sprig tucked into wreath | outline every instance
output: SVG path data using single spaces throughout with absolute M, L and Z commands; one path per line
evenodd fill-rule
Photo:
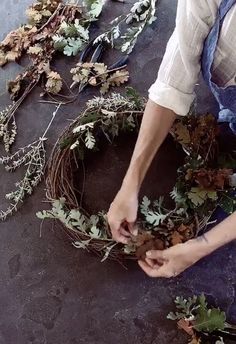
M 112 239 L 104 212 L 90 216 L 82 207 L 75 191 L 74 177 L 73 171 L 78 170 L 81 163 L 85 163 L 90 151 L 99 149 L 99 144 L 102 139 L 111 144 L 120 132 L 138 130 L 141 118 L 146 102 L 132 89 L 128 89 L 128 95 L 112 94 L 109 98 L 97 97 L 89 101 L 84 111 L 64 132 L 54 148 L 49 163 L 47 182 L 48 197 L 52 202 L 52 210 L 39 212 L 37 216 L 42 219 L 51 218 L 59 220 L 63 225 L 72 240 L 75 247 L 98 252 L 104 256 L 103 260 L 108 257 L 113 258 L 143 256 L 148 249 L 163 249 L 186 241 L 196 236 L 206 225 L 214 210 L 219 205 L 229 213 L 235 210 L 235 202 L 232 195 L 234 190 L 233 181 L 233 170 L 220 165 L 219 157 L 223 158 L 219 151 L 217 138 L 220 130 L 213 115 L 192 115 L 181 120 L 177 120 L 171 131 L 173 136 L 187 153 L 185 163 L 178 171 L 178 176 L 175 187 L 170 194 L 176 204 L 172 210 L 166 209 L 163 197 L 152 202 L 145 196 L 140 206 L 139 233 L 138 237 L 133 237 L 128 245 L 117 244 Z

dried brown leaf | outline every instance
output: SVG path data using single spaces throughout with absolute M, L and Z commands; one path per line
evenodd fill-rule
M 190 133 L 187 127 L 181 122 L 176 122 L 178 123 L 174 124 L 174 132 L 177 137 L 178 142 L 185 145 L 190 144 L 191 140 Z
M 110 76 L 107 81 L 111 86 L 119 86 L 124 83 L 128 81 L 129 79 L 129 74 L 128 70 L 124 69 L 117 71 L 111 75 Z
M 174 231 L 171 236 L 171 243 L 173 246 L 178 244 L 183 243 L 184 239 L 183 235 L 178 232 L 179 231 Z
M 63 84 L 62 79 L 59 73 L 51 71 L 47 76 L 47 81 L 45 87 L 47 91 L 48 92 L 53 94 L 57 94 L 61 91 Z
M 193 336 L 194 334 L 194 332 L 191 324 L 188 320 L 182 319 L 180 319 L 177 323 L 178 327 L 183 330 L 189 335 Z

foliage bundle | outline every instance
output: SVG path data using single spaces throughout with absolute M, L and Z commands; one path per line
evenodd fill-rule
M 220 343 L 224 344 L 224 337 L 235 337 L 236 333 L 236 327 L 226 322 L 226 314 L 218 308 L 209 307 L 206 300 L 206 297 L 202 294 L 203 295 L 190 297 L 186 299 L 182 297 L 176 297 L 175 304 L 177 311 L 168 314 L 167 318 L 171 320 L 177 321 L 178 327 L 186 332 L 191 338 L 190 344 L 205 344 L 209 343 L 220 344 Z
M 97 97 L 89 101 L 84 111 L 65 131 L 59 139 L 54 149 L 50 159 L 47 180 L 48 197 L 53 205 L 52 210 L 37 213 L 40 218 L 51 218 L 58 219 L 64 226 L 75 246 L 98 252 L 107 257 L 117 258 L 122 256 L 142 258 L 146 251 L 153 248 L 162 249 L 184 242 L 198 235 L 199 231 L 205 228 L 210 217 L 218 205 L 229 213 L 236 209 L 232 194 L 234 187 L 232 183 L 233 170 L 224 168 L 219 169 L 217 158 L 219 154 L 218 139 L 219 130 L 215 118 L 211 115 L 192 115 L 182 120 L 177 120 L 172 129 L 172 135 L 182 146 L 187 153 L 184 165 L 179 168 L 176 184 L 170 195 L 173 199 L 175 204 L 174 208 L 170 210 L 166 209 L 164 198 L 152 202 L 145 196 L 140 206 L 139 233 L 138 237 L 133 237 L 129 244 L 124 246 L 113 242 L 104 213 L 90 216 L 83 207 L 75 192 L 76 188 L 74 177 L 81 165 L 85 163 L 90 151 L 99 149 L 99 141 L 104 138 L 107 143 L 111 143 L 123 131 L 129 131 L 138 130 L 141 116 L 144 110 L 145 102 L 134 90 L 128 88 L 128 95 L 112 94 L 109 98 Z M 209 147 L 207 152 L 204 147 Z
M 22 167 L 25 167 L 25 172 L 21 180 L 15 183 L 15 190 L 12 191 L 5 195 L 5 197 L 10 203 L 6 210 L 0 210 L 0 220 L 4 220 L 18 210 L 20 206 L 24 200 L 27 196 L 31 195 L 34 189 L 40 182 L 43 177 L 45 170 L 46 160 L 46 156 L 45 143 L 47 140 L 46 136 L 49 129 L 60 107 L 60 103 L 56 109 L 53 113 L 52 117 L 46 129 L 41 137 L 37 140 L 17 150 L 14 154 L 0 158 L 0 165 L 3 165 L 6 171 L 13 172 Z
M 13 80 L 8 83 L 8 91 L 13 101 L 12 105 L 3 110 L 0 114 L 0 138 L 4 145 L 7 153 L 15 140 L 17 129 L 15 118 L 15 113 L 26 97 L 38 83 L 41 79 L 43 81 L 44 95 L 47 94 L 54 100 L 55 95 L 59 96 L 56 102 L 60 103 L 67 98 L 68 102 L 75 101 L 78 95 L 70 91 L 69 95 L 61 94 L 63 83 L 63 79 L 57 72 L 52 70 L 51 63 L 54 58 L 57 51 L 61 52 L 67 56 L 75 56 L 84 49 L 89 40 L 89 30 L 91 23 L 97 20 L 103 8 L 105 0 L 85 0 L 80 3 L 67 1 L 65 4 L 62 0 L 37 0 L 34 4 L 29 7 L 26 12 L 28 19 L 28 23 L 9 33 L 6 37 L 0 44 L 0 67 L 10 62 L 14 61 L 18 62 L 23 55 L 29 56 L 30 62 L 29 66 Z M 134 46 L 138 36 L 144 29 L 149 24 L 153 21 L 155 9 L 155 0 L 141 0 L 135 4 L 127 15 L 119 17 L 115 19 L 117 32 L 120 24 L 120 18 L 126 21 L 128 25 L 134 22 L 137 23 L 135 27 L 127 28 L 127 33 L 120 37 L 120 33 L 116 34 L 116 38 L 121 37 L 125 42 L 127 49 L 124 49 L 124 44 L 122 50 L 131 52 Z M 103 68 L 103 72 L 95 77 L 89 79 L 87 84 L 92 86 L 101 85 L 101 92 L 104 93 L 112 86 L 120 85 L 128 80 L 128 71 L 123 68 L 117 68 L 117 70 L 108 71 L 106 66 L 97 66 L 93 66 L 93 71 L 99 68 Z M 86 63 L 82 68 L 78 64 L 72 71 L 73 80 L 77 83 L 81 73 L 79 72 L 89 68 Z M 100 35 L 97 41 L 103 41 Z M 104 40 L 108 42 L 108 38 Z

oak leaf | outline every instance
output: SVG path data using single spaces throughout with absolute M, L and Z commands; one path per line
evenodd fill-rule
M 47 76 L 47 78 L 48 78 L 45 86 L 47 91 L 48 92 L 54 94 L 58 94 L 61 90 L 63 85 L 62 80 L 62 79 L 59 73 L 51 71 Z
M 171 243 L 173 246 L 178 244 L 183 243 L 184 239 L 184 238 L 179 232 L 175 231 L 174 231 L 171 236 Z

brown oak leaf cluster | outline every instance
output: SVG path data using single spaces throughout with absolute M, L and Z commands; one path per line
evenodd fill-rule
M 197 185 L 204 189 L 211 190 L 222 190 L 226 188 L 229 184 L 229 176 L 233 174 L 233 171 L 230 169 L 209 169 L 204 168 L 193 171 L 192 169 L 187 170 L 187 172 L 185 178 L 188 181 L 195 181 Z
M 103 63 L 93 63 L 87 62 L 83 63 L 79 62 L 71 71 L 73 82 L 72 87 L 78 84 L 83 85 L 88 84 L 92 86 L 101 86 L 100 90 L 102 94 L 106 94 L 111 86 L 119 86 L 124 83 L 128 81 L 129 77 L 129 73 L 127 69 L 123 68 L 115 71 L 113 70 L 109 70 L 107 66 Z
M 150 250 L 163 250 L 166 248 L 185 242 L 190 239 L 194 237 L 194 232 L 195 226 L 193 223 L 188 225 L 182 224 L 176 228 L 174 228 L 170 231 L 169 235 L 161 235 L 161 232 L 154 235 L 149 231 L 139 231 L 138 235 L 132 237 L 132 243 L 136 248 L 136 258 L 144 260 L 146 256 L 146 252 Z

